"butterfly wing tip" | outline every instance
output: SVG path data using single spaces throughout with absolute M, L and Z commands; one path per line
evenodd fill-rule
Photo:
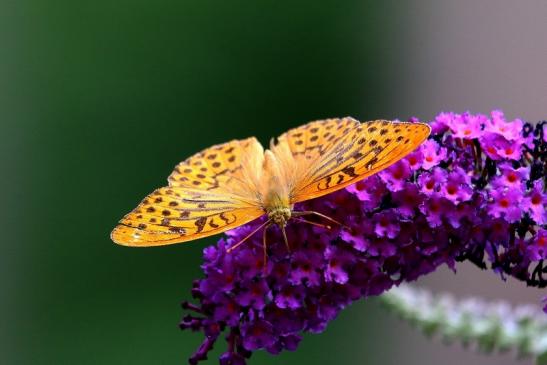
M 116 226 L 112 231 L 110 234 L 110 239 L 115 243 L 120 246 L 133 247 L 138 246 L 133 241 L 129 239 L 128 234 L 121 231 L 124 227 Z
M 431 133 L 432 131 L 432 127 L 427 123 L 422 123 L 426 129 L 427 130 L 425 134 L 425 138 L 424 139 L 428 137 Z

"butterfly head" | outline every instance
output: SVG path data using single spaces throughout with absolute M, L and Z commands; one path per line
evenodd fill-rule
M 279 226 L 280 228 L 285 226 L 287 222 L 291 217 L 291 209 L 288 207 L 276 207 L 268 212 L 268 219 L 273 223 Z

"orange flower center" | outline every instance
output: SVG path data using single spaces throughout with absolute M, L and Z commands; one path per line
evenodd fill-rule
M 364 181 L 365 180 L 362 180 L 356 183 L 356 188 L 358 191 L 362 191 L 366 189 L 366 185 Z
M 509 182 L 513 183 L 513 182 L 517 181 L 517 177 L 516 174 L 512 173 L 510 173 L 507 178 Z
M 500 200 L 500 206 L 502 206 L 504 208 L 508 208 L 510 204 L 508 199 L 506 198 L 504 198 Z
M 259 337 L 264 333 L 263 329 L 257 326 L 253 328 L 251 332 L 252 332 L 253 336 L 258 337 Z

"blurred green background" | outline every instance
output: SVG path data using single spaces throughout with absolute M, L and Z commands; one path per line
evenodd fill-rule
M 397 21 L 390 5 L 375 4 L 303 1 L 293 5 L 276 2 L 148 1 L 22 1 L 2 4 L 3 49 L 2 72 L 2 153 L 7 164 L 2 182 L 5 204 L 2 269 L 7 290 L 2 294 L 2 364 L 183 364 L 202 340 L 201 335 L 180 331 L 177 326 L 182 313 L 178 303 L 188 298 L 192 279 L 200 276 L 201 251 L 219 237 L 188 244 L 149 249 L 134 249 L 117 246 L 108 237 L 115 223 L 148 193 L 162 185 L 177 162 L 210 145 L 255 134 L 263 143 L 291 127 L 317 118 L 351 115 L 361 118 L 390 117 L 387 84 L 393 41 L 389 23 Z M 297 353 L 280 357 L 287 363 L 350 361 L 357 353 L 351 349 L 361 338 L 349 335 L 342 319 L 325 336 L 311 336 Z M 264 354 L 257 354 L 254 364 L 282 361 Z M 359 313 L 343 315 L 348 325 Z M 332 352 L 333 345 L 348 351 Z M 217 353 L 225 346 L 220 340 Z
M 480 9 L 459 14 L 452 8 L 435 5 L 448 2 L 401 2 L 345 1 L 254 2 L 234 1 L 74 1 L 0 0 L 0 158 L 2 162 L 2 188 L 0 278 L 1 287 L 0 364 L 183 364 L 202 340 L 201 335 L 179 331 L 177 325 L 182 313 L 178 303 L 188 298 L 192 279 L 200 276 L 201 251 L 218 238 L 205 239 L 189 244 L 146 249 L 121 248 L 110 241 L 109 234 L 116 222 L 148 193 L 163 184 L 176 163 L 203 148 L 232 139 L 255 135 L 264 143 L 289 128 L 314 119 L 350 115 L 362 120 L 377 118 L 406 118 L 412 115 L 429 118 L 443 109 L 487 111 L 493 107 L 504 107 L 511 114 L 527 112 L 545 114 L 543 93 L 501 92 L 494 82 L 481 82 L 481 74 L 497 80 L 502 68 L 477 68 L 477 60 L 500 66 L 507 57 L 487 59 L 460 45 L 471 44 L 491 55 L 506 49 L 501 45 L 483 47 L 501 34 L 499 27 L 509 24 L 489 14 L 479 18 L 498 20 L 491 33 L 460 33 L 480 23 L 470 20 Z M 250 364 L 385 364 L 396 358 L 399 329 L 373 302 L 359 302 L 348 309 L 321 335 L 306 336 L 298 351 L 275 357 L 258 352 Z M 495 91 L 492 101 L 472 87 L 473 80 Z M 523 108 L 511 95 L 537 101 L 541 109 Z M 463 38 L 452 36 L 446 44 L 439 32 L 447 29 Z M 209 363 L 217 363 L 216 357 L 225 347 L 220 340 Z M 527 62 L 519 58 L 520 69 L 528 72 Z M 412 353 L 412 348 L 400 352 L 405 360 Z M 511 88 L 521 75 L 512 73 Z M 542 77 L 530 77 L 542 86 Z M 459 63 L 458 54 L 470 57 Z

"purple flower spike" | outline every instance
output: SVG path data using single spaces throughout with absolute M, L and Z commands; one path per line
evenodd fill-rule
M 264 264 L 261 234 L 257 234 L 229 254 L 226 249 L 239 241 L 262 223 L 263 218 L 231 231 L 216 246 L 204 248 L 203 277 L 195 282 L 192 291 L 196 304 L 185 302 L 183 308 L 194 313 L 184 315 L 180 329 L 202 332 L 206 339 L 189 360 L 192 365 L 204 360 L 218 338 L 226 338 L 227 349 L 219 359 L 221 365 L 245 365 L 254 351 L 265 350 L 272 354 L 296 350 L 304 333 L 321 333 L 340 311 L 356 300 L 381 294 L 402 282 L 413 281 L 445 264 L 454 271 L 456 262 L 467 260 L 482 268 L 489 268 L 502 277 L 511 276 L 535 287 L 547 287 L 547 232 L 545 172 L 547 160 L 546 122 L 540 123 L 534 127 L 519 120 L 508 122 L 500 111 L 493 111 L 490 117 L 483 115 L 442 113 L 434 119 L 431 138 L 407 157 L 383 171 L 344 189 L 321 198 L 299 203 L 295 209 L 319 211 L 346 225 L 348 229 L 337 227 L 329 230 L 292 220 L 286 225 L 291 251 L 287 251 L 279 230 L 275 227 L 268 231 L 268 258 Z M 547 298 L 543 298 L 545 309 L 547 314 Z

